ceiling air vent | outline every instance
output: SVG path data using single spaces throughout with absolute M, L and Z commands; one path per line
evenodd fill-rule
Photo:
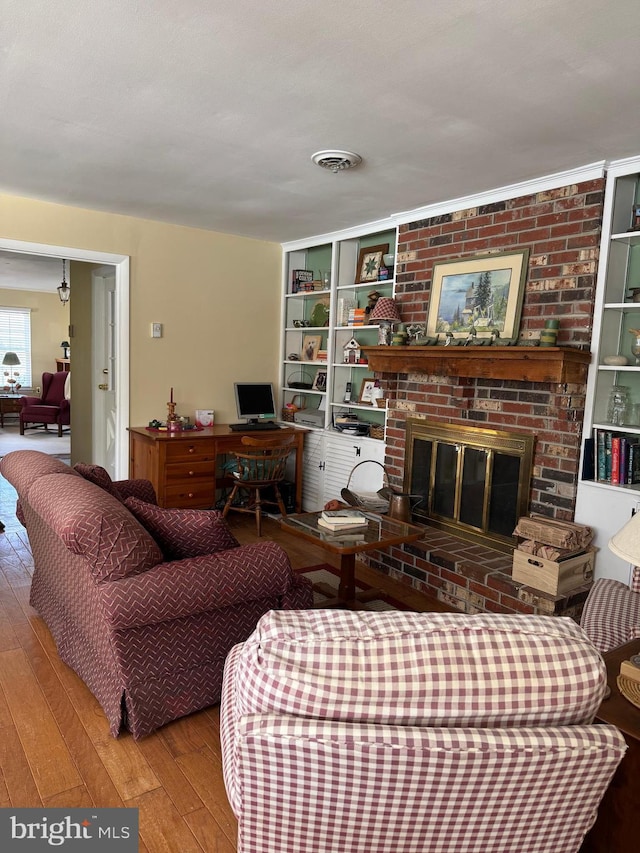
M 352 152 L 337 150 L 325 150 L 319 151 L 312 155 L 311 159 L 317 165 L 334 173 L 356 167 L 362 162 L 362 157 Z

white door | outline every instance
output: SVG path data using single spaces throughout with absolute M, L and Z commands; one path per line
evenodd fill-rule
M 303 510 L 309 512 L 321 510 L 323 505 L 323 488 L 325 460 L 324 434 L 319 431 L 310 431 L 305 435 L 304 446 L 303 498 Z
M 117 416 L 117 379 L 118 375 L 116 359 L 116 294 L 115 271 L 111 266 L 92 272 L 92 296 L 93 350 L 92 357 L 93 461 L 107 470 L 114 480 L 117 476 L 116 454 Z

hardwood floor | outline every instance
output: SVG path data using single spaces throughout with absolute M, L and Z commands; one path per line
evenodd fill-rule
M 8 513 L 8 502 L 0 501 L 0 514 L 8 529 L 0 538 L 0 807 L 91 807 L 138 807 L 140 824 L 140 851 L 182 853 L 228 853 L 236 850 L 236 822 L 226 797 L 222 776 L 218 707 L 212 707 L 174 722 L 136 743 L 127 732 L 115 740 L 109 735 L 107 723 L 96 700 L 72 670 L 60 661 L 48 629 L 28 603 L 32 564 L 25 530 Z M 263 538 L 278 541 L 285 547 L 295 568 L 331 561 L 323 550 L 283 533 L 274 520 L 264 522 Z M 364 567 L 358 574 L 362 580 L 381 586 L 416 610 L 446 609 L 430 599 Z M 238 539 L 243 543 L 257 540 L 253 518 L 230 514 L 229 521 Z

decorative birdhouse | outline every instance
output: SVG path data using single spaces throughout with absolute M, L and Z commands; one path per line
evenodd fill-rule
M 343 349 L 343 362 L 346 364 L 355 364 L 359 363 L 361 356 L 361 352 L 360 345 L 356 339 L 352 337 Z

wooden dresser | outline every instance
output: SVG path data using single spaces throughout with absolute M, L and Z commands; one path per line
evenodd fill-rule
M 129 428 L 130 467 L 129 476 L 133 478 L 145 478 L 153 483 L 160 507 L 210 508 L 215 504 L 216 488 L 224 484 L 216 475 L 216 461 L 219 456 L 240 448 L 242 436 L 247 433 L 231 431 L 228 424 L 217 425 L 197 431 L 189 430 L 173 433 L 154 431 L 141 427 Z M 296 452 L 296 508 L 300 512 L 302 496 L 303 441 L 307 430 L 290 427 L 281 429 L 252 432 L 255 436 L 266 437 L 289 432 L 295 434 L 296 442 L 292 447 Z

